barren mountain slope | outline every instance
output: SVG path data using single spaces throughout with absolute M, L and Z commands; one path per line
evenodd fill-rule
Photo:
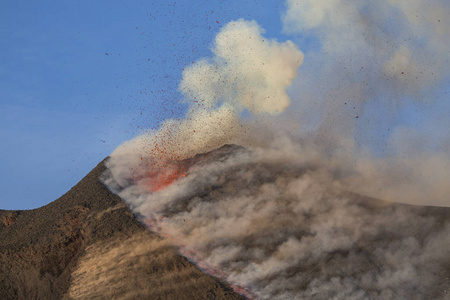
M 174 299 L 239 299 L 240 297 L 217 280 L 204 274 L 183 257 L 179 256 L 172 247 L 167 245 L 156 236 L 143 227 L 118 197 L 110 192 L 98 180 L 105 168 L 102 162 L 68 192 L 57 200 L 43 207 L 27 211 L 8 211 L 0 210 L 0 299 L 80 299 L 129 298 Z

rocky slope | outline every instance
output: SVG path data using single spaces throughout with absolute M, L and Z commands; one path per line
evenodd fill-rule
M 67 193 L 55 201 L 43 207 L 27 211 L 8 211 L 0 210 L 0 299 L 144 299 L 237 299 L 242 298 L 217 280 L 204 274 L 183 257 L 179 256 L 174 249 L 142 226 L 119 198 L 108 190 L 98 180 L 105 168 L 102 162 Z

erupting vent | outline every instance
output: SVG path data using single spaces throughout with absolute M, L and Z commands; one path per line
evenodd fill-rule
M 170 162 L 163 167 L 156 170 L 150 167 L 150 169 L 147 174 L 149 179 L 148 183 L 145 187 L 151 192 L 155 192 L 160 191 L 167 187 L 179 179 L 186 176 L 187 170 L 186 165 L 182 162 Z

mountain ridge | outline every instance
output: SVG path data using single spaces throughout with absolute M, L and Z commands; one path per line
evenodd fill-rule
M 73 288 L 73 274 L 80 265 L 80 261 L 90 252 L 87 250 L 101 244 L 106 247 L 120 241 L 116 248 L 137 236 L 140 240 L 148 245 L 156 244 L 159 238 L 140 224 L 119 197 L 113 194 L 98 180 L 105 169 L 104 160 L 100 163 L 79 182 L 60 198 L 40 208 L 20 211 L 0 210 L 0 299 L 56 299 L 101 298 L 106 295 L 82 294 L 79 298 Z M 169 284 L 158 288 L 148 289 L 134 295 L 140 297 L 151 297 L 163 299 L 174 299 L 179 297 L 187 299 L 210 299 L 212 294 L 217 299 L 238 299 L 242 298 L 217 280 L 202 273 L 193 265 L 183 257 L 179 256 L 172 247 L 164 244 L 163 248 L 157 248 L 152 252 L 165 253 L 168 265 L 172 266 L 165 272 L 171 274 L 176 273 L 176 269 L 188 270 L 185 276 L 177 279 L 188 282 L 193 275 L 196 280 L 178 290 Z M 152 271 L 155 260 L 142 266 L 135 264 L 136 269 L 140 270 L 147 267 Z M 117 290 L 109 296 L 116 297 L 125 297 L 120 295 L 123 291 Z M 139 272 L 143 276 L 152 277 L 145 272 Z M 128 255 L 128 250 L 123 255 Z M 146 254 L 152 254 L 151 250 Z

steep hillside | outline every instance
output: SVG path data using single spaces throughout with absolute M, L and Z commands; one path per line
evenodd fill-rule
M 204 274 L 184 258 L 178 255 L 174 249 L 142 226 L 119 198 L 108 190 L 98 180 L 104 169 L 103 161 L 67 193 L 55 201 L 43 207 L 27 211 L 0 211 L 0 299 L 96 299 L 112 298 L 117 299 L 148 298 L 155 299 L 236 299 L 242 298 L 220 282 Z

